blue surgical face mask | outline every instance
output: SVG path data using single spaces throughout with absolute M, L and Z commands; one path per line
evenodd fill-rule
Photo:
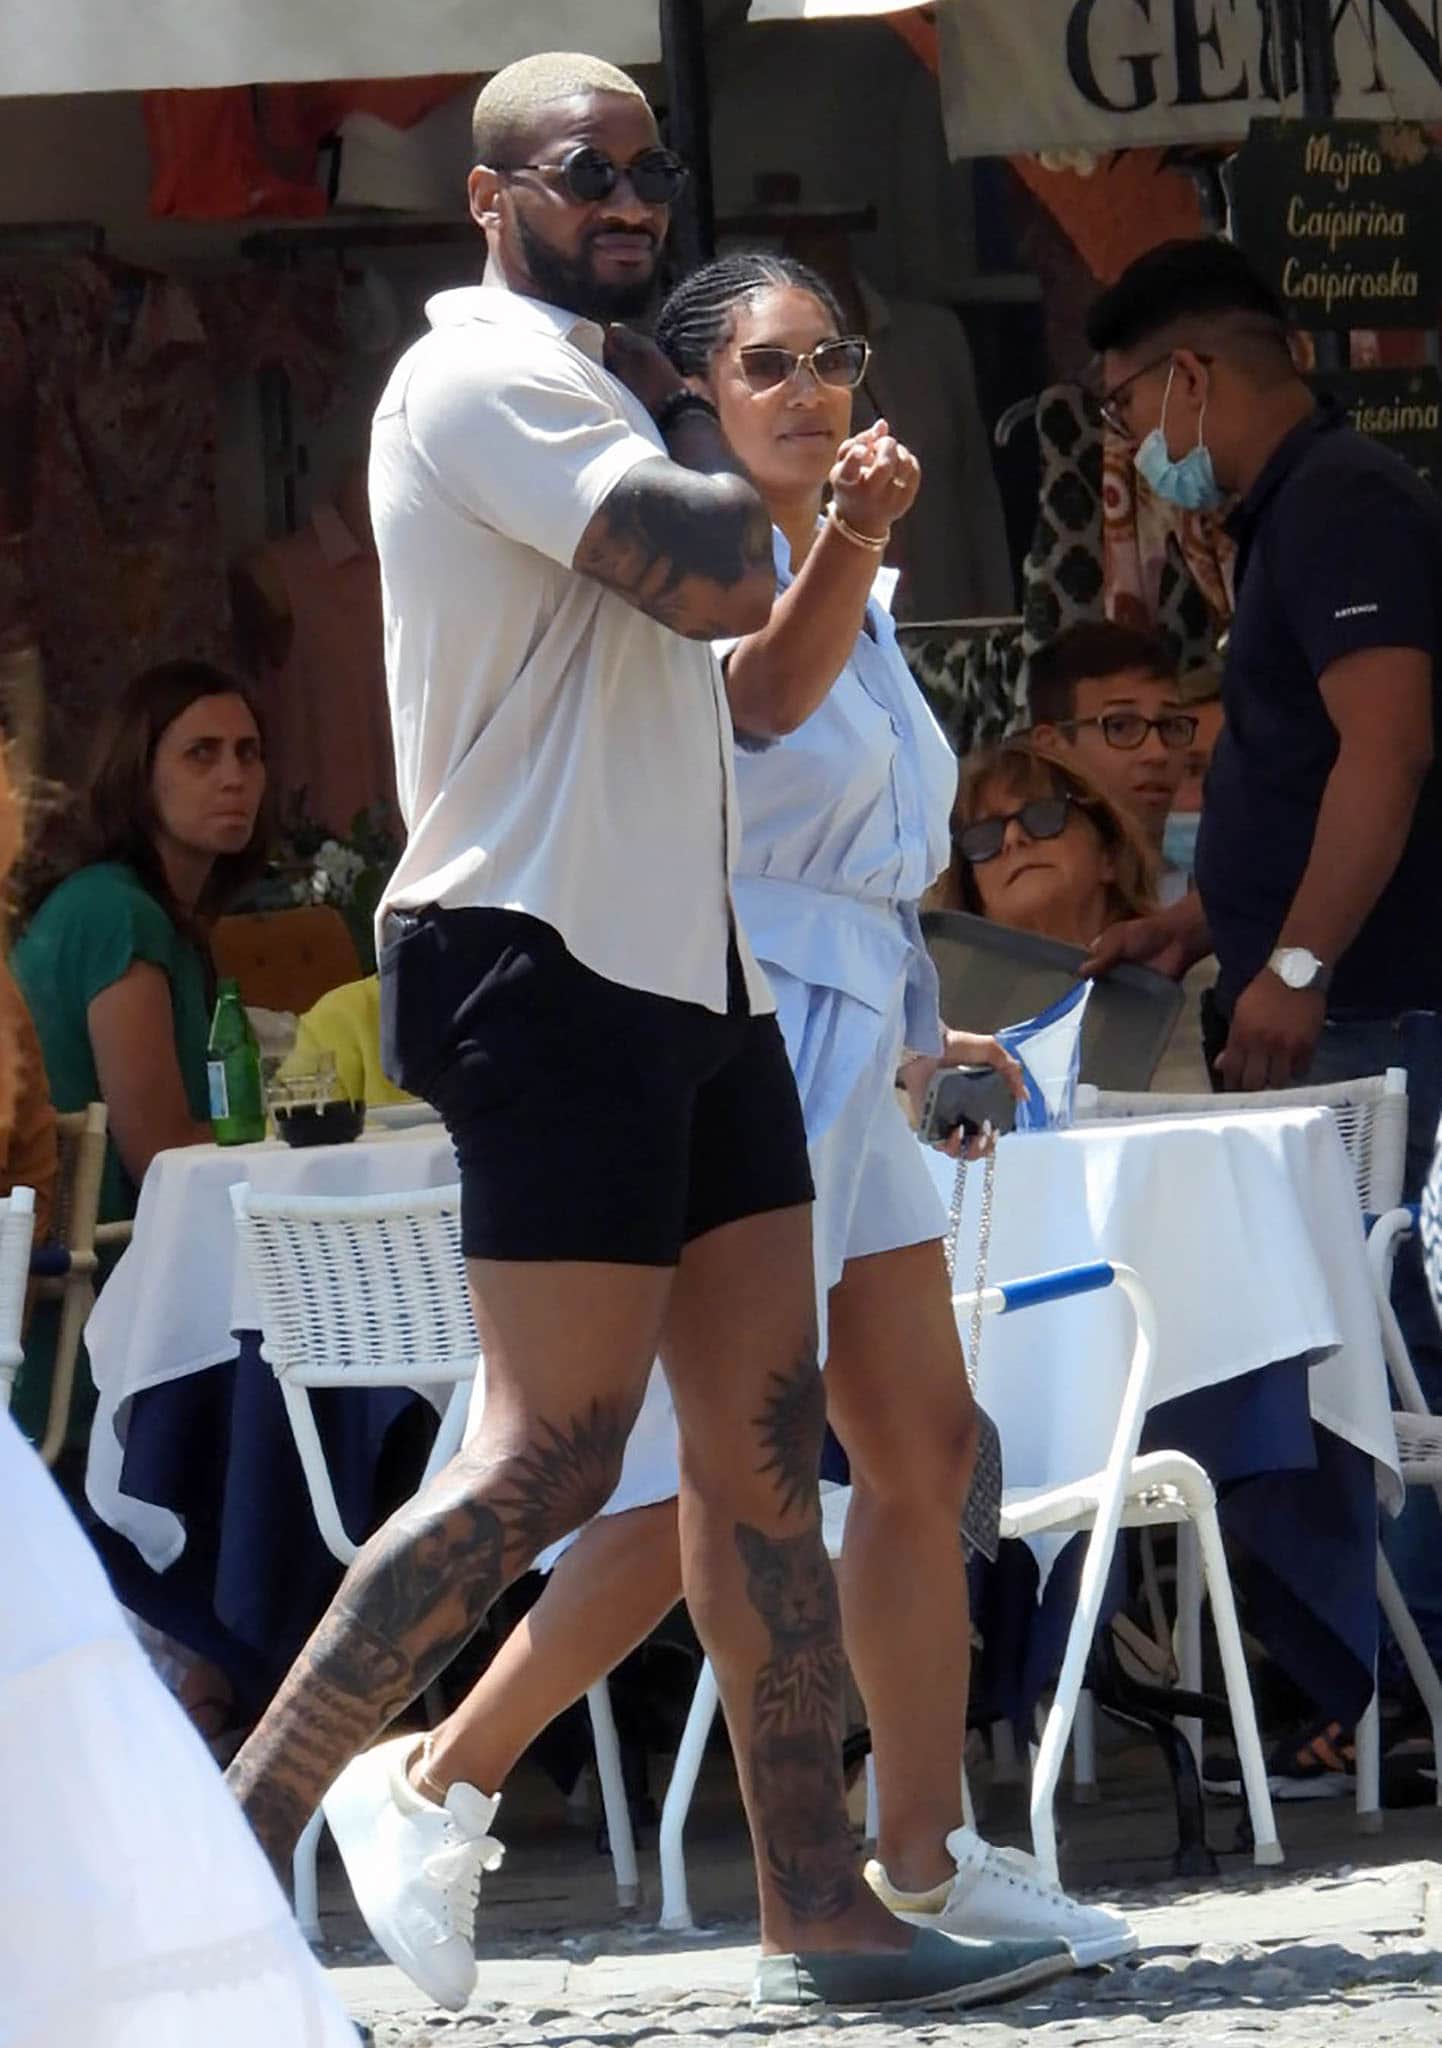
M 1172 812 L 1165 823 L 1162 845 L 1163 858 L 1171 866 L 1182 871 L 1190 877 L 1194 871 L 1196 847 L 1201 818 L 1201 812 Z
M 1196 445 L 1179 460 L 1171 459 L 1165 434 L 1166 412 L 1176 366 L 1174 362 L 1169 370 L 1160 425 L 1148 434 L 1134 455 L 1134 466 L 1156 495 L 1186 510 L 1214 510 L 1226 498 L 1215 477 L 1211 456 L 1203 440 L 1206 405 L 1204 400 L 1199 419 Z

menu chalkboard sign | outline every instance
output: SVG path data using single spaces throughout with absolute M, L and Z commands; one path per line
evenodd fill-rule
M 1337 120 L 1321 122 L 1255 120 L 1231 171 L 1234 230 L 1239 245 L 1280 295 L 1298 327 L 1320 331 L 1356 328 L 1432 328 L 1442 313 L 1442 165 L 1421 128 L 1411 124 Z
M 1316 391 L 1330 394 L 1347 414 L 1353 426 L 1396 452 L 1436 488 L 1442 488 L 1442 377 L 1435 368 L 1369 369 L 1314 373 L 1308 381 Z

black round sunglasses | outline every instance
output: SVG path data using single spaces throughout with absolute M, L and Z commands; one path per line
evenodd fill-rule
M 991 860 L 1001 852 L 1008 828 L 1014 821 L 1020 824 L 1028 839 L 1035 841 L 1058 838 L 1066 828 L 1071 806 L 1076 800 L 1068 794 L 1053 798 L 1033 799 L 1007 814 L 989 816 L 964 827 L 952 836 L 957 848 L 970 865 L 976 866 Z
M 625 166 L 617 163 L 608 154 L 589 145 L 580 145 L 568 151 L 559 163 L 527 163 L 494 167 L 505 177 L 526 170 L 559 175 L 571 197 L 581 204 L 594 204 L 610 196 L 623 179 L 629 183 L 637 198 L 647 205 L 670 206 L 680 194 L 690 174 L 687 165 L 672 152 L 660 148 L 644 151 Z

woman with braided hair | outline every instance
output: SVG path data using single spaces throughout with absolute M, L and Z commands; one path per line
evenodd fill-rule
M 880 1844 L 866 1877 L 887 1906 L 925 1925 L 971 1936 L 1060 1935 L 1084 1964 L 1118 1956 L 1136 1943 L 1118 1914 L 1076 1905 L 964 1826 L 960 1792 L 970 1632 L 961 1530 L 978 1433 L 941 1250 L 945 1219 L 928 1166 L 895 1096 L 898 1068 L 917 1103 L 938 1065 L 985 1061 L 1021 1080 L 998 1043 L 942 1027 L 936 979 L 921 938 L 916 904 L 948 863 L 957 763 L 900 656 L 887 607 L 895 576 L 881 566 L 891 529 L 917 495 L 919 465 L 882 422 L 851 435 L 852 394 L 866 373 L 867 341 L 845 332 L 832 292 L 811 270 L 771 254 L 739 254 L 709 265 L 681 284 L 662 310 L 655 337 L 750 473 L 773 523 L 779 597 L 763 629 L 719 646 L 736 733 L 743 840 L 734 881 L 736 906 L 771 983 L 803 1106 L 816 1190 L 814 1241 L 829 1419 L 848 1456 L 853 1490 L 839 1575 L 846 1648 L 866 1705 L 880 1792 Z M 656 1371 L 607 1510 L 558 1553 L 548 1588 L 457 1712 L 411 1751 L 384 1830 L 480 1790 L 491 1798 L 533 1735 L 640 1641 L 679 1597 L 677 1434 L 663 1377 Z M 441 1882 L 358 1830 L 347 1777 L 325 1803 L 373 1933 L 405 1965 L 394 1931 L 434 1904 L 413 1894 Z M 474 1896 L 480 1873 L 447 1869 L 446 1882 Z

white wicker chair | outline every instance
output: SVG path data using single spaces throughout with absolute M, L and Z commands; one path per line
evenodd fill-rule
M 29 1264 L 34 1224 L 34 1189 L 19 1185 L 6 1197 L 0 1198 L 0 1409 L 9 1409 L 16 1378 L 23 1360 L 22 1333 L 26 1302 Z
M 1332 1111 L 1354 1174 L 1361 1208 L 1375 1218 L 1400 1203 L 1404 1177 L 1407 1128 L 1407 1077 L 1405 1069 L 1392 1068 L 1380 1075 L 1333 1083 L 1245 1093 L 1165 1094 L 1102 1091 L 1082 1083 L 1076 1091 L 1076 1118 L 1110 1120 L 1228 1114 L 1262 1110 L 1325 1107 Z
M 1353 1172 L 1360 1208 L 1369 1225 L 1368 1254 L 1388 1368 L 1403 1411 L 1394 1413 L 1404 1476 L 1409 1485 L 1442 1482 L 1442 1463 L 1432 1472 L 1429 1445 L 1438 1433 L 1437 1455 L 1442 1458 L 1442 1424 L 1430 1418 L 1390 1304 L 1390 1276 L 1397 1243 L 1415 1226 L 1412 1213 L 1402 1206 L 1408 1117 L 1406 1070 L 1392 1067 L 1380 1075 L 1280 1090 L 1198 1095 L 1120 1094 L 1079 1086 L 1076 1102 L 1077 1117 L 1112 1119 L 1233 1114 L 1246 1111 L 1324 1107 L 1332 1112 Z M 1434 1741 L 1442 1737 L 1442 1686 L 1378 1544 L 1378 1597 L 1433 1721 Z M 1359 1827 L 1371 1833 L 1381 1826 L 1379 1714 L 1375 1697 L 1357 1731 L 1356 1803 Z M 1194 1690 L 1200 1685 L 1199 1583 L 1193 1558 L 1179 1555 L 1178 1654 L 1182 1686 Z M 1195 1723 L 1183 1724 L 1197 1749 L 1201 1732 Z
M 270 1196 L 239 1183 L 230 1189 L 236 1229 L 259 1309 L 262 1355 L 279 1381 L 320 1533 L 334 1556 L 348 1566 L 360 1547 L 343 1525 L 310 1401 L 312 1387 L 451 1389 L 420 1485 L 425 1486 L 457 1452 L 462 1439 L 480 1353 L 460 1249 L 459 1187 L 368 1197 Z M 587 1695 L 619 1898 L 627 1905 L 638 1895 L 636 1860 L 609 1695 L 604 1682 Z M 295 1914 L 308 1938 L 319 1934 L 315 1860 L 323 1816 L 316 1811 L 297 1846 L 294 1862 Z

